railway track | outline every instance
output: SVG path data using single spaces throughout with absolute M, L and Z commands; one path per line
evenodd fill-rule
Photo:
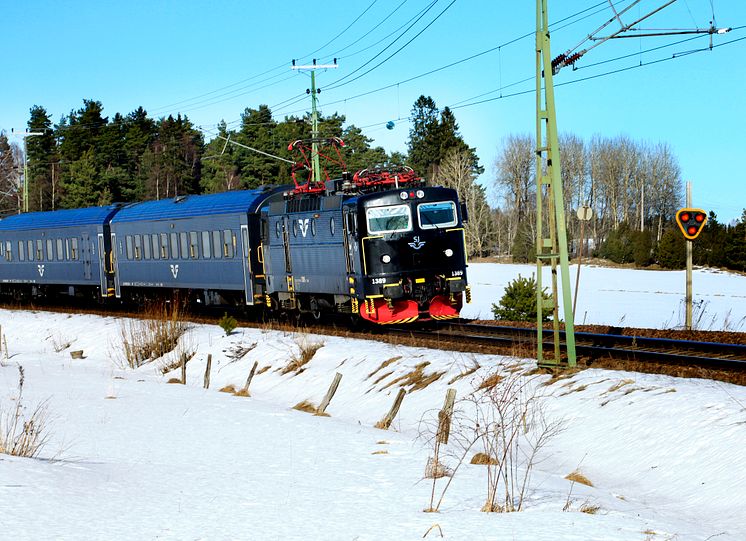
M 588 365 L 598 360 L 633 361 L 696 367 L 711 370 L 746 372 L 746 345 L 730 344 L 651 337 L 575 332 L 576 352 L 582 363 Z M 459 342 L 472 345 L 478 344 L 503 350 L 510 348 L 521 350 L 535 349 L 536 329 L 527 328 L 505 327 L 463 322 L 455 322 L 439 326 L 432 330 L 397 328 L 391 330 L 398 334 L 422 338 L 430 337 L 438 341 Z M 552 330 L 545 330 L 543 340 L 545 351 L 551 351 L 553 347 Z M 561 341 L 564 350 L 564 331 L 560 331 Z
M 746 384 L 746 345 L 639 336 L 630 336 L 614 333 L 607 334 L 583 332 L 575 332 L 578 365 L 623 368 L 631 370 L 660 372 L 681 375 L 679 368 L 686 368 L 689 374 L 697 374 L 697 370 L 706 377 Z M 409 345 L 468 352 L 535 357 L 536 329 L 478 324 L 466 320 L 418 327 L 365 327 L 353 330 L 349 326 L 311 322 L 305 325 L 292 322 L 270 323 L 269 327 L 281 330 L 380 340 Z M 116 310 L 96 308 L 77 307 L 73 310 L 57 306 L 35 306 L 23 307 L 7 305 L 3 308 L 39 309 L 67 313 L 80 313 L 137 318 L 144 317 L 135 310 L 123 309 Z M 186 321 L 202 324 L 216 324 L 223 311 L 205 311 L 187 316 Z M 551 330 L 544 330 L 544 351 L 551 351 L 553 347 Z M 242 319 L 239 326 L 262 327 L 268 324 Z M 564 351 L 564 331 L 560 332 Z

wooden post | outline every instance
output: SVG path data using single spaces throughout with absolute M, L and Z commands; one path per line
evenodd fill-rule
M 186 383 L 186 373 L 187 355 L 184 353 L 182 353 L 181 358 L 181 382 L 184 386 Z
M 439 443 L 447 444 L 449 439 L 451 419 L 455 402 L 456 390 L 450 387 L 447 392 L 444 404 L 442 409 L 439 413 L 439 424 L 436 438 Z
M 258 365 L 258 361 L 255 361 L 248 377 L 247 378 L 244 388 L 242 389 L 242 393 L 244 393 L 248 396 L 250 384 L 253 378 Z
M 317 414 L 324 414 L 327 407 L 335 393 L 337 389 L 342 376 L 340 373 L 336 373 L 333 381 L 320 405 L 317 409 Z
M 390 426 L 397 414 L 403 401 L 406 391 L 404 388 L 400 388 L 398 393 L 392 406 L 390 410 L 387 414 L 376 426 L 376 427 L 384 430 L 388 430 Z
M 204 388 L 208 390 L 210 383 L 210 376 L 211 368 L 212 354 L 208 354 L 206 368 L 204 378 Z

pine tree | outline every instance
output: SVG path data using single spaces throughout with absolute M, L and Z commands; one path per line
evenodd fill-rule
M 52 127 L 52 121 L 44 107 L 36 105 L 30 109 L 30 118 L 27 125 L 30 132 L 42 133 L 37 135 L 27 138 L 27 154 L 29 197 L 29 210 L 50 210 L 54 208 L 57 201 L 53 201 L 54 184 L 59 174 L 59 166 L 56 154 L 56 147 Z

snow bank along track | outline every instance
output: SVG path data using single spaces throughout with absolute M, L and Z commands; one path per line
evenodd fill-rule
M 636 361 L 699 367 L 710 370 L 720 370 L 732 372 L 746 372 L 746 345 L 695 341 L 676 339 L 581 332 L 575 332 L 577 356 L 587 365 L 598 359 L 606 359 L 618 361 Z M 462 342 L 466 344 L 481 344 L 501 349 L 512 347 L 521 349 L 535 345 L 536 329 L 486 325 L 471 323 L 453 323 L 439 326 L 432 330 L 415 330 L 404 328 L 389 329 L 393 332 L 414 337 L 429 338 L 444 342 Z M 553 346 L 551 330 L 544 330 L 544 347 L 551 350 Z M 564 330 L 559 333 L 564 346 Z

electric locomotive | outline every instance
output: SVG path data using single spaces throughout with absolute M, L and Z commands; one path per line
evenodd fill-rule
M 324 311 L 350 313 L 377 324 L 409 323 L 417 320 L 457 318 L 465 296 L 468 303 L 470 293 L 467 284 L 464 233 L 465 209 L 459 203 L 455 190 L 441 187 L 429 187 L 408 168 L 395 167 L 359 171 L 354 176 L 344 173 L 341 178 L 314 185 L 296 183 L 296 188 L 267 203 L 261 210 L 262 236 L 262 261 L 266 287 L 266 303 L 278 309 L 310 313 L 319 318 Z

